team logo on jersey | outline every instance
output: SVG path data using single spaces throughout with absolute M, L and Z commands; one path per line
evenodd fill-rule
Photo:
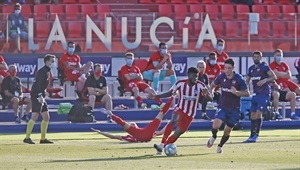
M 103 83 L 99 83 L 99 86 L 102 87 L 103 85 Z
M 260 68 L 257 68 L 257 71 L 260 71 Z
M 195 95 L 197 95 L 198 94 L 198 90 L 194 90 Z
M 226 79 L 222 80 L 225 82 L 226 82 Z
M 234 80 L 233 79 L 232 84 L 235 84 L 237 82 Z

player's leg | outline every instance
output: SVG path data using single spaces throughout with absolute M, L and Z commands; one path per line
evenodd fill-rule
M 256 95 L 252 97 L 252 99 L 250 109 L 250 119 L 251 123 L 250 130 L 250 135 L 248 139 L 243 142 L 246 143 L 250 142 L 252 138 L 255 134 L 256 126 L 256 113 L 258 105 L 257 106 L 258 98 Z
M 38 100 L 34 98 L 31 98 L 32 106 L 32 113 L 31 118 L 27 124 L 26 132 L 26 136 L 24 140 L 22 141 L 25 143 L 31 144 L 35 144 L 30 138 L 31 133 L 35 123 L 37 121 L 40 111 L 41 113 L 42 108 L 42 104 L 38 102 Z
M 271 96 L 272 102 L 272 104 L 274 108 L 275 113 L 275 117 L 276 119 L 280 119 L 281 117 L 281 116 L 278 111 L 278 107 L 279 103 L 280 93 L 278 91 L 274 91 L 273 93 L 272 91 L 272 98 Z
M 108 94 L 106 94 L 102 96 L 97 96 L 96 99 L 96 101 L 102 101 L 100 102 L 105 104 L 104 105 L 105 109 L 111 111 L 112 109 L 112 99 L 110 95 Z M 107 122 L 112 123 L 112 119 L 111 121 L 112 118 L 109 116 L 107 116 Z
M 287 82 L 287 83 L 290 90 L 291 91 L 296 93 L 296 95 L 300 95 L 300 87 L 294 82 L 290 80 Z
M 176 122 L 178 122 L 180 117 L 179 113 L 173 112 L 171 120 L 170 120 L 166 126 L 165 131 L 162 138 L 161 143 L 165 143 L 169 136 L 173 130 L 174 125 L 178 123 Z
M 288 101 L 290 101 L 291 113 L 291 119 L 294 120 L 299 120 L 300 118 L 295 114 L 296 98 L 296 93 L 289 91 L 290 92 L 286 92 L 285 100 Z
M 23 99 L 24 103 L 26 104 L 26 108 L 23 117 L 22 115 L 22 120 L 26 121 L 27 123 L 29 120 L 28 115 L 31 110 L 32 106 L 31 101 L 32 100 L 28 97 L 24 98 Z
M 162 70 L 160 77 L 162 77 L 160 79 L 164 78 L 163 79 L 165 78 L 163 77 L 169 76 L 170 77 L 170 81 L 171 87 L 176 83 L 176 74 L 174 70 L 169 69 L 167 70 Z
M 94 109 L 96 98 L 96 96 L 94 95 L 89 95 L 88 98 L 88 104 L 87 104 L 93 111 Z
M 134 86 L 131 90 L 135 98 L 138 103 L 139 106 L 141 106 L 143 102 L 141 97 L 139 95 L 139 88 L 136 86 Z
M 206 115 L 206 109 L 208 101 L 206 98 L 203 98 L 201 102 L 201 106 L 202 110 L 201 108 L 202 112 L 202 119 L 207 120 L 211 119 Z
M 44 106 L 43 104 L 41 114 L 43 121 L 42 119 L 41 126 L 41 137 L 40 144 L 52 144 L 53 142 L 48 140 L 47 138 L 46 140 L 46 135 L 47 131 L 50 118 L 49 112 L 48 109 L 47 103 L 44 103 Z
M 222 109 L 219 108 L 216 113 L 215 118 L 214 118 L 211 131 L 212 135 L 209 140 L 208 139 L 207 146 L 208 148 L 212 147 L 217 137 L 217 135 L 218 131 L 226 117 L 226 110 Z
M 19 100 L 20 102 L 19 98 L 15 97 L 12 97 L 10 101 L 11 103 L 12 101 L 12 106 L 15 116 L 16 123 L 20 123 L 19 112 Z
M 217 148 L 217 153 L 222 153 L 223 151 L 222 146 L 223 148 L 223 145 L 227 142 L 230 137 L 230 134 L 234 126 L 239 122 L 240 114 L 240 110 L 228 110 L 230 111 L 226 112 L 226 124 L 224 130 L 223 135 Z
M 112 118 L 112 120 L 113 120 L 118 124 L 123 127 L 123 128 L 126 132 L 130 127 L 131 126 L 130 123 L 129 123 L 125 121 L 121 118 L 113 114 L 110 110 L 106 110 L 105 108 L 101 108 L 100 111 L 102 113 L 103 113 Z
M 155 91 L 158 91 L 159 87 L 159 80 L 160 74 L 160 70 L 153 70 L 153 74 L 152 72 L 153 76 L 153 87 Z
M 156 94 L 156 93 L 152 87 L 151 87 L 147 84 L 143 82 L 140 82 L 139 81 L 138 86 L 140 90 L 146 92 L 144 93 L 152 94 Z M 162 104 L 162 100 L 159 98 L 155 98 L 155 100 L 160 106 Z

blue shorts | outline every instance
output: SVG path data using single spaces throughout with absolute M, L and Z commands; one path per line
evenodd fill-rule
M 218 108 L 216 112 L 215 118 L 217 118 L 221 120 L 226 123 L 226 125 L 232 128 L 233 127 L 239 122 L 240 116 L 240 110 L 238 109 L 234 109 L 230 110 L 221 108 Z
M 153 69 L 149 70 L 147 70 L 143 72 L 143 75 L 144 79 L 151 81 L 153 81 Z M 159 81 L 161 81 L 165 79 L 166 75 L 166 70 L 160 70 Z
M 270 100 L 270 95 L 260 94 L 253 96 L 252 98 L 250 110 L 251 113 L 255 112 L 259 110 L 260 111 L 264 111 L 266 110 Z
M 28 37 L 28 33 L 23 31 L 21 31 L 20 36 L 21 39 L 27 39 Z M 10 31 L 10 38 L 16 38 L 18 35 L 17 31 Z

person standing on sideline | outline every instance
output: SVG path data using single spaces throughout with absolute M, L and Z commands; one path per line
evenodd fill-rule
M 246 97 L 251 95 L 246 84 L 241 75 L 234 72 L 234 68 L 235 64 L 233 59 L 226 59 L 224 67 L 224 72 L 222 73 L 212 82 L 210 90 L 212 91 L 216 86 L 220 86 L 222 91 L 221 98 L 218 104 L 218 108 L 213 123 L 211 131 L 213 136 L 208 140 L 207 145 L 208 148 L 212 148 L 213 144 L 217 137 L 217 133 L 223 122 L 225 122 L 225 126 L 222 138 L 217 148 L 217 153 L 222 153 L 223 151 L 222 147 L 226 143 L 230 136 L 230 134 L 234 126 L 239 122 L 240 114 L 240 97 Z
M 46 54 L 44 58 L 44 67 L 38 70 L 37 75 L 35 81 L 32 86 L 31 92 L 32 114 L 31 118 L 27 124 L 26 135 L 25 139 L 22 141 L 25 143 L 32 144 L 36 144 L 31 140 L 30 136 L 35 123 L 37 120 L 39 116 L 40 113 L 43 119 L 40 126 L 41 128 L 41 137 L 40 144 L 52 144 L 53 142 L 45 138 L 48 126 L 49 120 L 50 118 L 46 100 L 45 99 L 45 95 L 46 89 L 48 86 L 51 72 L 51 68 L 55 68 L 55 61 L 56 55 Z
M 224 64 L 225 60 L 229 58 L 228 54 L 224 51 L 225 45 L 225 40 L 221 39 L 218 39 L 217 42 L 216 49 L 215 53 L 217 54 L 217 64 L 219 64 L 220 65 L 222 70 L 224 70 Z
M 251 114 L 251 132 L 250 136 L 246 141 L 245 139 L 244 143 L 256 142 L 261 128 L 262 122 L 262 113 L 266 110 L 270 100 L 271 95 L 271 91 L 269 83 L 273 82 L 276 78 L 276 76 L 267 63 L 263 62 L 261 62 L 262 57 L 262 53 L 259 51 L 254 51 L 252 54 L 254 65 L 250 66 L 248 70 L 246 81 L 247 85 L 249 85 L 251 78 L 253 86 L 253 90 L 255 94 L 252 98 L 250 110 Z

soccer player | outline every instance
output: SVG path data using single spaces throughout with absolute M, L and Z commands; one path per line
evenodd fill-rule
M 225 44 L 225 40 L 221 39 L 218 39 L 217 42 L 216 50 L 215 52 L 217 55 L 217 62 L 221 67 L 222 70 L 224 70 L 224 64 L 225 60 L 229 58 L 228 54 L 224 51 Z
M 211 97 L 206 86 L 202 82 L 198 81 L 199 70 L 193 66 L 188 69 L 188 79 L 185 79 L 177 81 L 168 92 L 157 95 L 149 95 L 149 98 L 166 98 L 171 96 L 179 90 L 179 100 L 175 107 L 173 112 L 171 121 L 166 125 L 162 140 L 161 139 L 161 144 L 154 144 L 154 148 L 157 150 L 157 154 L 161 154 L 164 146 L 170 143 L 174 143 L 189 127 L 194 117 L 195 117 L 200 96 L 201 97 Z M 170 136 L 171 133 L 175 124 L 177 124 L 177 127 L 174 133 Z
M 267 106 L 270 100 L 270 87 L 269 83 L 276 79 L 276 75 L 274 73 L 270 68 L 267 63 L 263 62 L 261 62 L 262 57 L 262 53 L 259 51 L 254 51 L 252 54 L 254 65 L 250 66 L 248 70 L 246 81 L 247 85 L 249 85 L 250 79 L 252 80 L 253 90 L 255 94 L 252 98 L 250 110 L 251 114 L 251 132 L 250 137 L 243 143 L 256 142 L 261 128 L 262 122 L 262 114 L 267 108 Z
M 45 101 L 45 96 L 46 88 L 47 88 L 49 84 L 50 74 L 51 68 L 55 67 L 55 56 L 50 54 L 46 54 L 44 58 L 44 67 L 38 70 L 37 75 L 35 81 L 32 86 L 31 92 L 32 114 L 30 121 L 27 123 L 26 136 L 24 140 L 22 141 L 25 143 L 32 144 L 36 144 L 31 140 L 30 136 L 35 123 L 37 120 L 39 116 L 40 113 L 43 119 L 40 126 L 41 128 L 41 137 L 40 144 L 52 144 L 53 142 L 45 138 L 50 118 L 46 100 Z
M 239 122 L 240 114 L 240 97 L 246 97 L 250 95 L 250 93 L 245 82 L 240 74 L 234 72 L 235 63 L 232 58 L 225 60 L 224 72 L 221 74 L 212 82 L 210 90 L 212 91 L 216 86 L 220 86 L 222 91 L 221 98 L 218 104 L 218 108 L 213 123 L 211 131 L 213 136 L 207 141 L 207 147 L 212 148 L 213 144 L 217 137 L 217 133 L 219 129 L 223 122 L 225 122 L 225 126 L 222 138 L 217 148 L 217 153 L 221 153 L 223 152 L 222 148 L 229 138 L 232 130 L 235 125 Z
M 125 88 L 128 92 L 129 91 L 133 92 L 133 94 L 138 103 L 141 107 L 146 107 L 146 105 L 147 104 L 143 103 L 142 99 L 139 95 L 140 90 L 149 94 L 156 94 L 152 87 L 150 87 L 147 83 L 143 82 L 143 77 L 141 73 L 139 68 L 137 66 L 133 65 L 134 59 L 134 54 L 130 52 L 127 52 L 125 55 L 126 65 L 124 65 L 121 69 L 121 77 L 124 81 Z M 159 105 L 163 103 L 162 102 L 161 99 L 157 98 L 159 99 L 155 99 Z
M 176 80 L 176 75 L 174 70 L 173 69 L 172 58 L 171 54 L 168 50 L 166 43 L 162 42 L 159 45 L 159 50 L 153 53 L 150 58 L 148 62 L 147 66 L 145 70 L 143 70 L 143 75 L 145 80 L 153 81 L 153 87 L 155 91 L 158 91 L 159 83 L 159 81 L 163 81 L 166 76 L 170 76 L 170 82 L 172 87 L 175 84 Z M 163 69 L 164 64 L 167 64 L 167 69 Z
M 291 73 L 288 64 L 282 61 L 283 57 L 283 53 L 281 49 L 277 49 L 274 53 L 274 60 L 270 65 L 270 67 L 273 71 L 277 77 L 276 82 L 278 84 L 282 87 L 282 90 L 287 91 L 289 90 L 296 93 L 298 95 L 300 95 L 300 87 L 295 83 L 291 80 Z
M 101 112 L 108 115 L 109 116 L 111 116 L 114 121 L 118 124 L 123 127 L 123 128 L 129 135 L 124 136 L 114 135 L 110 134 L 106 132 L 101 132 L 100 130 L 94 129 L 92 127 L 92 130 L 100 134 L 112 139 L 117 139 L 126 141 L 131 142 L 149 142 L 155 136 L 155 132 L 159 127 L 164 116 L 168 111 L 173 100 L 173 97 L 171 97 L 158 114 L 155 119 L 150 122 L 146 127 L 140 128 L 133 122 L 126 122 L 122 119 L 119 117 L 115 115 L 110 111 L 105 109 L 101 109 Z

